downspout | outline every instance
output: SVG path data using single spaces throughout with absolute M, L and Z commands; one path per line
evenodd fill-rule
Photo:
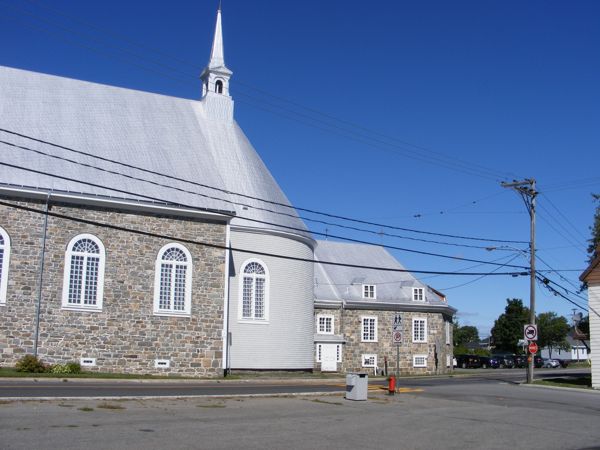
M 230 353 L 229 349 L 231 340 L 230 338 L 229 323 L 230 299 L 230 270 L 231 248 L 231 243 L 230 239 L 231 233 L 230 224 L 227 222 L 226 229 L 226 239 L 225 262 L 225 266 L 224 270 L 225 274 L 224 297 L 224 324 L 223 347 L 223 359 L 222 363 L 224 371 L 223 376 L 226 377 L 230 372 Z
M 51 193 L 49 192 L 47 195 L 45 209 L 44 225 L 40 261 L 40 266 L 38 278 L 38 295 L 36 307 L 35 323 L 34 342 L 33 355 L 37 357 L 38 353 L 38 346 L 39 334 L 40 320 L 41 306 L 43 287 L 43 278 L 45 255 L 45 248 L 47 235 L 48 213 Z

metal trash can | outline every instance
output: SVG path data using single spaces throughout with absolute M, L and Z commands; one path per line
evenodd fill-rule
M 363 401 L 367 400 L 368 386 L 368 377 L 367 373 L 349 373 L 346 377 L 346 393 L 345 398 L 349 400 L 359 400 Z

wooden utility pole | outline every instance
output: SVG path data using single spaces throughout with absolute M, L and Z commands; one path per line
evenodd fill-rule
M 526 206 L 530 216 L 530 307 L 530 316 L 529 323 L 534 325 L 536 321 L 535 310 L 535 283 L 536 279 L 535 258 L 535 217 L 536 199 L 537 193 L 535 189 L 536 183 L 535 179 L 528 179 L 521 181 L 515 181 L 511 183 L 500 183 L 504 187 L 513 189 L 520 194 Z M 528 359 L 527 382 L 529 384 L 533 383 L 534 355 Z

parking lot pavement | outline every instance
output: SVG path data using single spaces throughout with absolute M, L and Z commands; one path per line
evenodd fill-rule
M 340 395 L 272 398 L 182 399 L 109 401 L 91 400 L 49 401 L 5 401 L 0 403 L 0 447 L 4 449 L 28 449 L 32 448 L 91 449 L 226 448 L 312 448 L 345 449 L 354 448 L 459 449 L 479 448 L 492 449 L 520 448 L 535 449 L 579 449 L 598 445 L 600 438 L 597 422 L 599 412 L 597 399 L 588 399 L 585 393 L 558 393 L 559 397 L 545 391 L 524 389 L 516 385 L 500 384 L 493 386 L 454 386 L 447 392 L 440 386 L 388 396 L 382 391 L 369 391 L 369 401 L 348 401 Z

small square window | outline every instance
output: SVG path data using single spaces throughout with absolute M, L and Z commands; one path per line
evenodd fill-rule
M 317 334 L 334 334 L 334 317 L 331 315 L 317 315 Z
M 375 354 L 363 354 L 362 357 L 362 367 L 370 367 L 374 368 L 377 367 L 377 355 Z
M 363 298 L 368 299 L 376 299 L 376 285 L 363 285 Z
M 413 288 L 413 301 L 424 301 L 425 299 L 424 292 L 424 288 Z
M 427 355 L 414 355 L 413 358 L 413 367 L 420 368 L 426 368 L 427 366 Z

